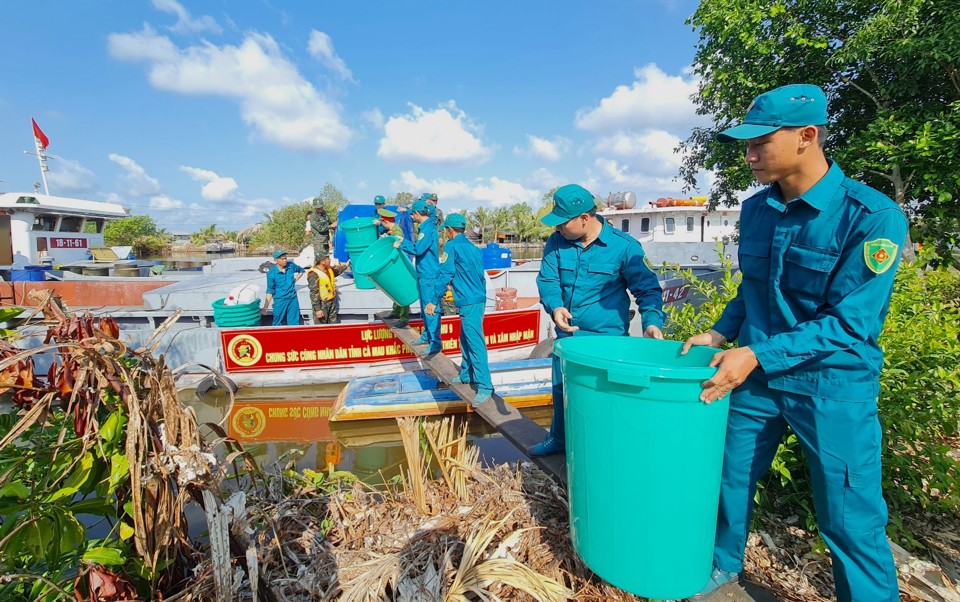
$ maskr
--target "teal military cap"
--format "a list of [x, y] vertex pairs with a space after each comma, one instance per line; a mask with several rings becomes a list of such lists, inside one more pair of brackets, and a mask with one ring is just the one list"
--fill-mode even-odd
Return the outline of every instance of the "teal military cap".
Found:
[[783, 127], [799, 127], [811, 125], [825, 125], [828, 121], [826, 96], [820, 87], [809, 84], [792, 84], [777, 88], [756, 97], [748, 108], [742, 123], [718, 134], [716, 138], [721, 144], [760, 137], [773, 132]]
[[542, 223], [551, 227], [556, 227], [596, 207], [593, 195], [583, 187], [575, 184], [571, 184], [560, 187], [553, 195], [554, 206], [552, 211], [541, 218]]
[[377, 195], [374, 199], [374, 204], [376, 205], [380, 205], [385, 204], [385, 197], [381, 195]]
[[422, 194], [419, 200], [426, 202], [426, 201], [430, 200], [431, 197], [430, 193], [422, 193]]
[[421, 199], [414, 202], [411, 206], [411, 211], [417, 212], [427, 211], [427, 206], [424, 200]]
[[289, 254], [285, 251], [281, 250], [275, 250], [272, 255], [273, 259], [277, 259], [281, 257], [281, 256], [285, 256]]
[[447, 215], [442, 227], [462, 228], [466, 229], [466, 218], [463, 214], [453, 213], [448, 215]]

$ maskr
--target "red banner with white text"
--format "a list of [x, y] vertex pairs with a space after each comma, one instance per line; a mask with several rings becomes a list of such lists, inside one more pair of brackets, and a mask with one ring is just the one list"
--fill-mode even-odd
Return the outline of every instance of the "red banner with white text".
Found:
[[[220, 332], [225, 371], [234, 372], [363, 364], [414, 358], [415, 354], [382, 323], [360, 324], [262, 327], [245, 329], [224, 329]], [[540, 338], [540, 309], [489, 313], [484, 316], [483, 328], [488, 350], [520, 347], [537, 344]], [[444, 353], [449, 355], [459, 354], [460, 316], [442, 317], [441, 326], [441, 337]], [[422, 329], [422, 320], [410, 321], [410, 326], [418, 331]]]

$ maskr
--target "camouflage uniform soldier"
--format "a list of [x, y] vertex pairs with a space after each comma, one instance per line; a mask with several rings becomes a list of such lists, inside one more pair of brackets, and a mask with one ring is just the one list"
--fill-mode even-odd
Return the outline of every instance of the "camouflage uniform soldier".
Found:
[[315, 210], [310, 222], [311, 228], [311, 236], [314, 248], [315, 256], [319, 257], [330, 252], [330, 231], [333, 225], [322, 203], [314, 198]]
[[336, 276], [342, 273], [349, 265], [349, 261], [333, 268], [330, 263], [330, 255], [317, 256], [314, 267], [306, 270], [309, 293], [313, 312], [312, 316], [314, 324], [330, 324], [338, 322], [338, 303], [335, 280]]

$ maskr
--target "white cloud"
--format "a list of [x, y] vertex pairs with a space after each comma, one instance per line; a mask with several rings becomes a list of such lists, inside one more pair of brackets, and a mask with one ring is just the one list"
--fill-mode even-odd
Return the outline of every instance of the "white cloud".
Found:
[[683, 75], [667, 75], [654, 63], [635, 70], [636, 81], [629, 85], [619, 85], [610, 96], [601, 99], [598, 106], [577, 111], [574, 124], [581, 129], [601, 132], [622, 129], [646, 129], [653, 128], [688, 131], [694, 126], [709, 122], [704, 116], [698, 116], [691, 98], [698, 90], [698, 80], [687, 69]]
[[[161, 210], [180, 209], [186, 207], [182, 200], [172, 198], [164, 194], [159, 194], [149, 198], [149, 205], [151, 209]], [[198, 228], [192, 228], [192, 230], [196, 230]], [[186, 221], [193, 221], [188, 219]]]
[[589, 171], [589, 177], [591, 185], [587, 188], [605, 199], [608, 192], [621, 191], [632, 191], [636, 193], [640, 203], [663, 196], [674, 197], [685, 193], [681, 192], [682, 183], [678, 181], [672, 176], [660, 176], [637, 170], [629, 165], [617, 161], [613, 159], [597, 158], [593, 165], [597, 172]]
[[151, 197], [161, 194], [162, 188], [158, 180], [148, 175], [144, 169], [132, 159], [112, 152], [107, 158], [123, 168], [124, 172], [119, 178], [126, 196], [141, 198]]
[[636, 164], [652, 175], [672, 176], [678, 173], [683, 156], [675, 150], [681, 141], [678, 137], [661, 130], [654, 130], [643, 133], [619, 132], [597, 139], [593, 145], [593, 151], [600, 155], [607, 153], [630, 159]]
[[346, 81], [354, 82], [351, 70], [347, 66], [345, 62], [337, 55], [334, 49], [332, 40], [328, 34], [316, 30], [312, 30], [308, 44], [308, 50], [311, 56], [333, 71], [338, 77]]
[[382, 113], [377, 107], [373, 109], [362, 113], [363, 118], [365, 119], [374, 126], [379, 129], [384, 126], [385, 119]]
[[524, 202], [537, 206], [542, 195], [541, 191], [530, 189], [519, 183], [495, 177], [476, 179], [470, 182], [439, 179], [428, 180], [418, 177], [413, 171], [405, 171], [400, 174], [400, 178], [391, 182], [391, 189], [411, 191], [415, 194], [428, 191], [437, 193], [441, 207], [475, 207], [481, 205], [501, 206]]
[[558, 176], [554, 174], [549, 170], [545, 168], [539, 168], [531, 174], [529, 181], [534, 187], [541, 189], [544, 193], [547, 192], [553, 188], [568, 183]]
[[241, 117], [261, 140], [285, 148], [308, 151], [342, 150], [352, 139], [352, 131], [342, 122], [340, 106], [320, 93], [281, 52], [275, 40], [268, 35], [252, 33], [247, 35], [239, 46], [226, 45], [218, 46], [208, 43], [179, 48], [168, 38], [157, 34], [148, 24], [142, 31], [135, 33], [116, 33], [108, 35], [108, 48], [112, 57], [122, 60], [147, 63], [149, 82], [158, 89], [188, 95], [214, 95], [234, 99], [239, 105]]
[[205, 182], [201, 190], [201, 194], [204, 199], [215, 201], [220, 201], [229, 198], [233, 192], [239, 187], [237, 183], [232, 177], [222, 177], [213, 171], [200, 169], [186, 166], [180, 166], [180, 170], [190, 174], [191, 178], [196, 181]]
[[572, 141], [566, 138], [558, 136], [551, 140], [549, 140], [532, 135], [527, 135], [528, 144], [526, 148], [514, 147], [514, 154], [521, 156], [529, 156], [535, 158], [554, 162], [560, 160], [572, 147]]
[[98, 187], [94, 172], [77, 161], [58, 157], [54, 160], [48, 161], [50, 170], [47, 174], [47, 183], [52, 194], [63, 196], [85, 196], [96, 191]]
[[462, 164], [482, 164], [492, 156], [492, 150], [484, 145], [480, 137], [482, 128], [472, 123], [465, 113], [457, 108], [453, 100], [433, 110], [427, 110], [410, 103], [410, 114], [391, 117], [384, 126], [384, 137], [379, 141], [378, 156], [389, 161], [416, 160], [435, 163]]
[[217, 34], [221, 33], [222, 29], [212, 17], [208, 16], [203, 16], [196, 19], [191, 18], [189, 12], [179, 3], [174, 0], [153, 0], [153, 6], [159, 10], [176, 15], [178, 20], [176, 24], [169, 29], [175, 33], [182, 34], [198, 33], [208, 31]]

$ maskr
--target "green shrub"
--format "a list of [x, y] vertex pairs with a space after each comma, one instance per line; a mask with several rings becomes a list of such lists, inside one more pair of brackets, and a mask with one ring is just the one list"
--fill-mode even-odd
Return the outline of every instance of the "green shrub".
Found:
[[[896, 277], [894, 292], [880, 341], [885, 354], [885, 364], [880, 379], [879, 415], [884, 431], [883, 466], [884, 492], [891, 509], [891, 518], [897, 532], [902, 529], [900, 513], [924, 510], [947, 510], [956, 512], [960, 507], [960, 473], [957, 461], [950, 456], [950, 438], [957, 438], [960, 430], [960, 272], [943, 266], [936, 256], [926, 252], [915, 262], [902, 264]], [[815, 527], [808, 474], [795, 436], [788, 434], [773, 463], [773, 469], [760, 483], [757, 496], [761, 510], [804, 515], [808, 528]], [[681, 340], [711, 328], [726, 304], [735, 294], [740, 276], [732, 274], [728, 264], [720, 280], [705, 282], [687, 273], [693, 298], [703, 300], [697, 308], [693, 304], [665, 308], [671, 338]]]

